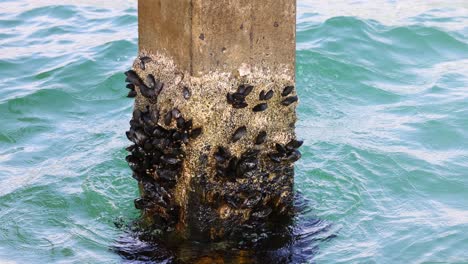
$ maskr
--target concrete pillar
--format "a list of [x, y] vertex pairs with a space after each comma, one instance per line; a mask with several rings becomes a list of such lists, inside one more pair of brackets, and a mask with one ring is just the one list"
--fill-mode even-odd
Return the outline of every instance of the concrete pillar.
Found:
[[241, 235], [246, 229], [266, 227], [279, 216], [289, 216], [292, 211], [294, 162], [301, 157], [297, 148], [301, 145], [294, 133], [297, 99], [295, 88], [295, 0], [139, 0], [139, 55], [130, 71], [126, 73], [132, 95], [136, 96], [134, 113], [127, 136], [134, 144], [127, 149], [131, 152], [127, 159], [140, 186], [141, 197], [134, 202], [138, 209], [142, 209], [144, 218], [159, 229], [174, 230], [186, 238], [212, 240]]

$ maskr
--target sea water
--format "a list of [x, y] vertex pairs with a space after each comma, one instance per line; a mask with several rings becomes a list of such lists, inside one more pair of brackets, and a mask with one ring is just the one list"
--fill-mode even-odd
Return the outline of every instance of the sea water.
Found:
[[[468, 263], [468, 3], [464, 1], [409, 1], [323, 1], [299, 0], [297, 16], [297, 85], [299, 96], [297, 134], [305, 142], [301, 150], [304, 156], [296, 165], [296, 188], [300, 196], [298, 204], [306, 208], [297, 215], [296, 242], [278, 251], [289, 263]], [[2, 0], [0, 13], [0, 263], [152, 263], [168, 263], [174, 259], [156, 255], [139, 257], [131, 248], [148, 248], [145, 242], [132, 237], [127, 226], [140, 215], [132, 203], [138, 195], [137, 186], [125, 161], [127, 141], [125, 135], [131, 115], [133, 100], [126, 98], [123, 72], [129, 68], [137, 53], [137, 16], [136, 1], [40, 0]], [[126, 246], [130, 249], [127, 256], [115, 248], [125, 251]]]

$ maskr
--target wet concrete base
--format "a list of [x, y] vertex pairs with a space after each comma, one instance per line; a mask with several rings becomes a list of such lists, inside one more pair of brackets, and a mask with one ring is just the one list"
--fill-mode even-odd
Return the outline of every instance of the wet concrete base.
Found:
[[260, 230], [274, 227], [280, 219], [287, 219], [292, 215], [294, 164], [301, 156], [298, 150], [302, 143], [296, 140], [294, 129], [296, 119], [295, 108], [298, 100], [294, 87], [294, 80], [290, 75], [274, 73], [259, 69], [252, 69], [245, 65], [233, 72], [213, 72], [197, 78], [178, 69], [170, 59], [159, 54], [151, 54], [142, 50], [132, 69], [126, 73], [130, 97], [136, 97], [134, 113], [127, 136], [133, 144], [127, 149], [131, 154], [126, 158], [140, 187], [141, 197], [135, 200], [135, 206], [143, 212], [143, 224], [149, 228], [164, 233], [176, 233], [178, 237], [199, 241], [220, 241], [229, 238], [242, 238], [252, 230]]
[[136, 222], [127, 225], [121, 222], [116, 223], [116, 226], [124, 232], [116, 241], [111, 249], [121, 256], [125, 263], [158, 263], [173, 264], [178, 263], [182, 264], [189, 263], [221, 263], [225, 264], [232, 263], [313, 263], [320, 246], [337, 236], [338, 227], [332, 225], [328, 222], [311, 217], [309, 206], [311, 202], [296, 194], [294, 204], [295, 216], [273, 230], [250, 230], [245, 237], [240, 240], [225, 239], [217, 242], [207, 242], [177, 238], [177, 236], [168, 236], [142, 227]]

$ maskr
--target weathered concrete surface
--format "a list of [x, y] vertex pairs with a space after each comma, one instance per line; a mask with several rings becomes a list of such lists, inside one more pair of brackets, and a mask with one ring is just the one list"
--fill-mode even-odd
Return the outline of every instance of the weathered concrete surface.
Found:
[[186, 71], [190, 69], [192, 61], [191, 51], [192, 43], [192, 5], [191, 0], [177, 0], [173, 1], [161, 0], [138, 0], [139, 44], [140, 49], [145, 49], [149, 51], [161, 53], [171, 57], [181, 70]]
[[[136, 203], [148, 221], [166, 230], [176, 230], [186, 238], [216, 240], [229, 236], [241, 236], [246, 229], [265, 228], [279, 216], [289, 215], [292, 211], [293, 185], [293, 164], [300, 156], [294, 131], [296, 99], [295, 89], [287, 88], [291, 93], [281, 95], [286, 87], [294, 86], [295, 40], [295, 0], [185, 0], [181, 1], [139, 0], [140, 53], [133, 66], [134, 73], [140, 77], [127, 80], [136, 86], [135, 112], [128, 135], [135, 144], [130, 148], [129, 162], [139, 183], [142, 196]], [[154, 96], [147, 95], [154, 89], [148, 75], [154, 76], [157, 83], [164, 84], [162, 90]], [[238, 141], [233, 142], [233, 133], [244, 125], [246, 131]], [[240, 102], [233, 103], [227, 99], [227, 94], [241, 96]], [[182, 117], [165, 119], [175, 107]], [[267, 135], [264, 143], [256, 144], [257, 139], [264, 131]], [[155, 136], [154, 130], [163, 131], [163, 135]], [[220, 147], [228, 153], [220, 156]], [[270, 91], [270, 96], [259, 96], [265, 94]], [[202, 132], [197, 138], [197, 130]]]
[[295, 0], [180, 0], [176, 1], [154, 0], [139, 0], [139, 48], [154, 53], [158, 52], [170, 56], [182, 71], [188, 71], [191, 75], [200, 76], [211, 71], [231, 72], [246, 63], [257, 69], [268, 69], [274, 72], [281, 71], [286, 71], [293, 77], [295, 68], [295, 49], [296, 5]]

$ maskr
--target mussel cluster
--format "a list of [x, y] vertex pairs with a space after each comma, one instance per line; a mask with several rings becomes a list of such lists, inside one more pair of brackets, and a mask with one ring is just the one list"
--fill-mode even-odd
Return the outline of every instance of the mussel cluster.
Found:
[[[214, 194], [216, 198], [222, 198], [215, 203], [223, 202], [227, 203], [231, 208], [238, 209], [251, 209], [250, 214], [254, 219], [258, 219], [267, 217], [271, 208], [280, 208], [280, 211], [287, 211], [286, 208], [290, 205], [289, 201], [284, 192], [290, 191], [292, 186], [292, 175], [293, 171], [292, 164], [300, 158], [300, 152], [296, 149], [301, 146], [302, 141], [293, 140], [285, 146], [275, 144], [280, 148], [277, 152], [267, 153], [254, 148], [246, 150], [239, 156], [233, 155], [225, 146], [218, 146], [213, 156], [216, 162], [216, 180], [222, 188], [217, 188], [213, 185], [211, 190]], [[286, 193], [289, 197], [293, 193]], [[265, 162], [270, 159], [274, 162]]]
[[233, 106], [233, 107], [238, 109], [247, 107], [248, 105], [245, 100], [245, 99], [252, 91], [254, 87], [250, 85], [240, 85], [235, 93], [228, 93], [226, 99], [227, 97], [227, 102]]
[[[225, 217], [223, 221], [218, 221], [218, 231], [210, 230], [212, 238], [220, 233], [224, 236], [244, 232], [246, 227], [259, 226], [264, 226], [268, 223], [267, 219], [273, 219], [291, 212], [293, 193], [293, 163], [299, 159], [301, 155], [298, 149], [304, 142], [293, 139], [284, 144], [269, 141], [267, 132], [263, 129], [255, 136], [253, 147], [249, 147], [239, 155], [232, 154], [230, 150], [231, 145], [243, 139], [248, 133], [248, 126], [240, 126], [233, 131], [230, 141], [225, 145], [215, 147], [212, 156], [215, 163], [215, 177], [204, 183], [206, 201], [211, 205], [213, 217]], [[246, 97], [251, 93], [254, 87], [248, 84], [244, 84], [239, 86], [236, 92], [226, 94], [227, 102], [236, 109], [247, 108]], [[266, 91], [262, 90], [258, 97], [261, 102], [252, 108], [252, 112], [261, 112], [267, 109], [267, 102], [275, 95], [273, 90]], [[283, 90], [279, 101], [281, 105], [287, 106], [298, 100], [296, 96], [289, 95], [294, 91], [294, 86], [287, 86]], [[208, 221], [212, 221], [210, 213], [206, 213]], [[252, 146], [248, 142], [246, 146]], [[274, 146], [271, 150], [269, 146]]]
[[295, 162], [301, 158], [301, 153], [297, 150], [303, 143], [302, 141], [292, 140], [290, 142], [285, 145], [285, 146], [279, 143], [275, 143], [275, 151], [268, 154], [269, 158], [274, 162], [277, 163], [281, 163], [282, 161]]
[[252, 179], [254, 175], [251, 175], [251, 172], [258, 168], [259, 162], [258, 158], [259, 150], [250, 150], [246, 151], [239, 157], [234, 156], [225, 148], [220, 145], [214, 155], [216, 162], [216, 174], [218, 177], [232, 181], [239, 178], [246, 178], [251, 177]]
[[[200, 157], [206, 164], [200, 167], [200, 180], [194, 177], [190, 187], [196, 195], [199, 207], [195, 219], [205, 225], [207, 232], [232, 233], [243, 225], [254, 226], [258, 223], [266, 223], [265, 219], [271, 216], [292, 211], [293, 163], [302, 156], [298, 150], [303, 141], [292, 140], [284, 144], [272, 142], [266, 130], [261, 130], [243, 152], [235, 154], [230, 151], [232, 144], [253, 139], [246, 136], [251, 129], [247, 124], [235, 128], [226, 142], [217, 146], [204, 145], [207, 149]], [[158, 104], [158, 97], [164, 88], [164, 83], [149, 73], [143, 80], [133, 69], [125, 72], [127, 87], [130, 91], [127, 97], [143, 96], [148, 104], [142, 109], [141, 105], [136, 106], [126, 135], [133, 144], [126, 149], [131, 153], [126, 158], [133, 172], [133, 177], [139, 182], [141, 197], [135, 200], [135, 207], [144, 211], [145, 215], [153, 216], [154, 224], [171, 231], [179, 221], [183, 213], [174, 196], [176, 186], [181, 176], [186, 156], [187, 144], [201, 135], [204, 130], [200, 127], [195, 127], [192, 119], [186, 120], [178, 107], [163, 111]], [[258, 103], [250, 109], [246, 99], [254, 91], [254, 86], [247, 84], [240, 84], [235, 92], [226, 94], [228, 104], [239, 111], [253, 111], [257, 116], [268, 110], [268, 104], [276, 103], [285, 106], [289, 106], [298, 100], [297, 96], [291, 94], [294, 90], [294, 86], [286, 86], [275, 100], [271, 100], [275, 95], [274, 90], [262, 90], [258, 95]], [[145, 70], [151, 61], [151, 57], [141, 57], [139, 64], [140, 70]], [[190, 88], [183, 86], [181, 96], [188, 101], [192, 95]], [[222, 226], [222, 231], [213, 229], [212, 226]], [[185, 216], [189, 221], [191, 216]]]
[[134, 111], [130, 129], [126, 134], [129, 140], [135, 143], [126, 149], [131, 153], [125, 158], [133, 171], [133, 177], [138, 180], [142, 191], [142, 197], [135, 200], [135, 207], [138, 209], [156, 212], [155, 216], [160, 217], [154, 222], [161, 222], [167, 226], [175, 225], [178, 218], [179, 209], [170, 193], [175, 186], [182, 167], [182, 160], [184, 156], [182, 145], [183, 143], [181, 135], [187, 131], [176, 129], [172, 129], [168, 130], [157, 124], [157, 114], [148, 109], [143, 112], [138, 109]]
[[283, 216], [289, 216], [292, 211], [292, 204], [293, 168], [289, 162], [285, 160], [283, 164], [268, 162], [267, 154], [258, 149], [250, 148], [238, 156], [230, 152], [227, 147], [218, 146], [213, 155], [216, 171], [214, 179], [206, 181], [203, 187], [205, 194], [205, 204], [211, 208], [205, 208], [205, 222], [213, 223], [205, 229], [210, 235], [211, 239], [216, 240], [217, 238], [230, 237], [237, 238], [251, 228], [255, 227], [253, 233], [266, 228], [270, 224], [270, 219], [275, 219], [275, 221]]
[[[238, 109], [247, 107], [248, 105], [246, 101], [246, 97], [251, 93], [254, 87], [251, 85], [242, 84], [238, 88], [236, 92], [232, 93], [227, 93], [226, 97], [228, 104], [232, 105], [234, 108]], [[288, 96], [294, 91], [294, 86], [286, 86], [283, 90], [281, 94], [282, 97], [286, 97], [280, 103], [284, 106], [288, 106], [298, 101], [298, 97], [296, 95], [292, 96]], [[259, 94], [259, 101], [267, 101], [271, 99], [275, 93], [272, 89], [266, 92], [263, 89]], [[265, 111], [268, 107], [268, 102], [263, 102], [254, 106], [252, 109], [253, 112], [260, 112]]]
[[[153, 216], [154, 223], [169, 229], [175, 225], [179, 218], [179, 207], [172, 196], [174, 188], [181, 173], [185, 155], [183, 146], [193, 139], [199, 136], [202, 132], [202, 128], [193, 128], [193, 120], [185, 120], [179, 110], [175, 108], [167, 112], [162, 118], [155, 105], [147, 105], [145, 110], [135, 109], [130, 124], [130, 130], [126, 132], [127, 137], [133, 144], [126, 149], [131, 153], [125, 158], [133, 172], [133, 176], [139, 183], [142, 193], [142, 197], [135, 200], [135, 207], [144, 211]], [[141, 94], [147, 98], [155, 100], [165, 84], [155, 80], [151, 73], [147, 78], [146, 85], [134, 71], [126, 71], [127, 81], [131, 85], [139, 87]], [[167, 128], [158, 123], [163, 121]]]

